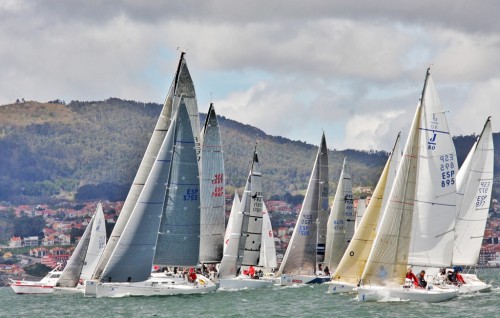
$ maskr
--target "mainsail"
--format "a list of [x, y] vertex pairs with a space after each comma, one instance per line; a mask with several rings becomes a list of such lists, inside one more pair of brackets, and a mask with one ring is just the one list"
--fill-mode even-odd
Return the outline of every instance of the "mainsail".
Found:
[[[192, 108], [191, 113], [195, 107], [198, 113], [193, 83], [189, 73], [183, 52], [180, 57], [176, 73], [169, 90], [159, 117], [146, 150], [121, 211], [102, 256], [94, 273], [94, 278], [100, 279], [105, 266], [106, 266], [121, 236], [140, 195], [157, 156], [171, 123], [172, 114], [175, 114], [181, 93], [185, 96]], [[199, 134], [199, 123], [196, 129]], [[198, 117], [194, 125], [199, 121]]]
[[219, 278], [228, 278], [237, 276], [242, 266], [258, 266], [260, 254], [262, 231], [262, 211], [263, 207], [261, 177], [258, 165], [259, 163], [257, 153], [254, 153], [252, 165], [241, 201], [240, 208], [237, 214], [233, 219], [231, 231], [228, 244], [224, 252], [219, 271]]
[[491, 197], [491, 193], [493, 185], [493, 174], [494, 146], [490, 118], [488, 118], [480, 135], [468, 155], [457, 175], [457, 201], [458, 217], [456, 222], [454, 247], [453, 254], [453, 264], [473, 266], [477, 264], [486, 224]]
[[413, 265], [443, 267], [450, 265], [452, 260], [454, 232], [456, 217], [456, 172], [458, 168], [455, 149], [451, 135], [449, 131], [445, 113], [442, 108], [432, 79], [429, 74], [422, 99], [422, 111], [419, 129], [419, 144], [416, 203], [414, 210], [409, 258], [408, 263]]
[[206, 119], [202, 134], [201, 173], [201, 226], [200, 249], [200, 263], [216, 263], [221, 261], [223, 253], [225, 216], [225, 196], [224, 163], [221, 139], [219, 127], [213, 104], [211, 103]]
[[317, 153], [303, 204], [289, 244], [277, 275], [285, 274], [312, 275], [316, 274], [318, 239], [318, 214], [324, 203], [322, 201], [328, 195], [324, 192], [327, 187], [328, 182], [323, 178], [323, 174], [320, 173], [324, 167], [328, 165], [328, 156], [325, 137], [323, 133], [320, 146]]
[[352, 237], [354, 230], [354, 222], [355, 220], [353, 210], [352, 186], [349, 168], [346, 158], [344, 158], [343, 166], [337, 188], [332, 207], [328, 221], [327, 230], [327, 241], [325, 253], [325, 265], [329, 267], [330, 270], [334, 271], [337, 267]]

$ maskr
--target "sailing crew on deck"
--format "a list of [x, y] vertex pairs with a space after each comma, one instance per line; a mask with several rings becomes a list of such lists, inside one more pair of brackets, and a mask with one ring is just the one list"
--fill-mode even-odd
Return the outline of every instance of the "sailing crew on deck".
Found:
[[406, 278], [407, 279], [411, 280], [415, 286], [417, 286], [419, 285], [418, 280], [414, 273], [412, 271], [412, 267], [408, 267], [407, 271]]
[[418, 285], [423, 288], [426, 288], [427, 286], [427, 281], [425, 279], [425, 272], [426, 271], [422, 270], [419, 275], [418, 281]]

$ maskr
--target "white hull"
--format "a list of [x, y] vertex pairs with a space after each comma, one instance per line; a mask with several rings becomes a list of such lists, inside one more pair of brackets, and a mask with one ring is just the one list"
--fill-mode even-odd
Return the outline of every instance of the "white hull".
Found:
[[361, 287], [358, 287], [358, 301], [375, 301], [395, 299], [415, 301], [421, 302], [434, 303], [450, 300], [458, 295], [458, 289], [449, 289], [439, 288], [435, 286], [431, 286], [431, 289], [426, 289], [398, 287], [393, 288], [378, 286], [365, 286]]
[[57, 295], [77, 294], [83, 294], [84, 292], [84, 286], [82, 285], [78, 285], [78, 286], [73, 288], [69, 287], [54, 287], [53, 289], [53, 293]]
[[234, 278], [219, 279], [220, 288], [226, 290], [245, 289], [257, 289], [269, 287], [274, 284], [274, 280], [268, 279], [254, 279], [247, 277], [243, 277], [239, 276]]
[[280, 284], [282, 286], [289, 286], [299, 284], [321, 284], [330, 281], [330, 276], [324, 276], [326, 275], [321, 276], [311, 275], [299, 275], [283, 274], [281, 275]]
[[491, 291], [492, 285], [484, 282], [479, 279], [475, 274], [463, 274], [463, 279], [464, 277], [465, 284], [462, 284], [459, 288], [459, 293], [462, 294], [480, 292], [487, 292]]
[[218, 286], [208, 279], [199, 275], [195, 284], [189, 282], [181, 277], [152, 277], [146, 281], [127, 283], [126, 282], [108, 283], [92, 281], [86, 281], [84, 293], [85, 297], [115, 297], [138, 296], [154, 296], [169, 295], [192, 294], [208, 293], [216, 290]]
[[53, 293], [53, 285], [48, 285], [44, 283], [32, 281], [17, 281], [11, 280], [10, 285], [10, 286], [16, 294], [49, 294]]
[[357, 291], [357, 285], [355, 284], [347, 283], [339, 281], [331, 281], [325, 284], [329, 285], [328, 286], [328, 293], [332, 293], [336, 294], [343, 293], [353, 293]]

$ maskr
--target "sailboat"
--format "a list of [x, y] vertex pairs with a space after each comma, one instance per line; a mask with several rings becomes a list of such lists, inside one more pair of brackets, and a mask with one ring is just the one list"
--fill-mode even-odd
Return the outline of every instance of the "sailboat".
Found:
[[325, 269], [329, 268], [329, 271], [335, 271], [354, 233], [354, 225], [355, 217], [353, 211], [353, 205], [352, 186], [349, 167], [346, 158], [344, 158], [342, 169], [332, 207], [328, 220], [327, 229], [327, 238], [324, 263]]
[[217, 286], [207, 278], [198, 275], [191, 282], [185, 274], [168, 272], [151, 275], [153, 264], [164, 266], [196, 266], [199, 260], [200, 212], [200, 187], [197, 151], [190, 118], [184, 99], [181, 97], [180, 103], [140, 195], [120, 238], [111, 256], [102, 273], [102, 280], [85, 281], [85, 296], [106, 297], [164, 295], [201, 293], [215, 291]]
[[323, 133], [320, 146], [317, 153], [306, 193], [292, 236], [284, 257], [277, 274], [280, 278], [280, 283], [282, 286], [295, 284], [300, 284], [323, 283], [330, 280], [329, 276], [319, 272], [318, 264], [324, 262], [324, 251], [318, 242], [320, 237], [318, 229], [322, 221], [326, 223], [327, 218], [320, 218], [320, 212], [328, 211], [328, 151], [326, 145], [325, 135]]
[[61, 274], [54, 288], [54, 294], [63, 294], [84, 293], [84, 281], [91, 278], [106, 245], [106, 228], [104, 215], [101, 203], [99, 202], [95, 213], [86, 229], [73, 253]]
[[387, 202], [388, 193], [386, 189], [391, 187], [396, 175], [399, 163], [401, 159], [400, 142], [399, 144], [400, 135], [398, 134], [394, 147], [385, 165], [371, 199], [368, 206], [352, 239], [343, 255], [341, 260], [338, 266], [334, 272], [331, 280], [328, 284], [330, 293], [345, 293], [355, 291], [359, 282], [374, 241], [383, 209]]
[[[193, 133], [195, 137], [195, 143], [199, 144], [199, 122], [194, 85], [187, 66], [184, 52], [182, 52], [177, 67], [176, 72], [155, 127], [146, 150], [119, 216], [111, 234], [103, 254], [99, 261], [93, 276], [93, 280], [100, 280], [104, 269], [113, 253], [126, 225], [129, 221], [130, 217], [152, 168], [153, 164], [171, 123], [172, 116], [176, 113], [180, 98], [182, 95], [192, 121]], [[198, 157], [200, 150], [197, 148]]]
[[74, 251], [63, 270], [60, 270], [60, 265], [46, 275], [41, 281], [11, 280], [10, 285], [16, 294], [78, 293], [83, 293], [83, 280], [90, 279], [92, 272], [93, 272], [106, 244], [106, 232], [104, 215], [100, 202], [97, 208]]
[[254, 267], [258, 265], [261, 251], [263, 216], [263, 203], [261, 177], [262, 175], [259, 169], [259, 162], [256, 150], [254, 149], [253, 160], [239, 208], [231, 212], [236, 211], [236, 215], [233, 215], [230, 233], [227, 245], [219, 269], [219, 283], [221, 289], [265, 288], [272, 285], [274, 281], [261, 279], [253, 273]]
[[200, 192], [201, 205], [200, 262], [204, 264], [209, 263], [220, 263], [223, 253], [225, 225], [225, 194], [224, 163], [220, 132], [215, 110], [213, 104], [210, 104], [205, 123], [201, 134], [202, 138], [201, 142], [202, 146], [201, 159], [201, 194]]
[[[493, 174], [494, 146], [490, 118], [488, 118], [481, 133], [472, 147], [457, 175], [457, 205], [458, 215], [456, 220], [455, 237], [453, 252], [453, 260], [454, 270], [458, 270], [463, 267], [470, 267], [474, 269], [478, 261], [489, 209], [493, 184]], [[481, 281], [473, 271], [461, 274], [464, 283], [459, 285], [459, 293], [483, 292], [491, 290], [492, 285]], [[449, 285], [453, 283], [446, 280], [446, 276], [437, 275], [434, 282]]]
[[448, 300], [458, 295], [458, 289], [443, 289], [429, 284], [426, 288], [417, 288], [410, 282], [404, 281], [408, 265], [445, 267], [451, 264], [454, 235], [456, 190], [455, 171], [457, 167], [455, 151], [446, 120], [445, 114], [441, 108], [440, 102], [428, 69], [422, 93], [408, 137], [401, 162], [386, 205], [376, 237], [361, 278], [361, 286], [357, 289], [359, 301], [370, 301], [379, 300], [387, 297], [426, 302], [439, 302]]

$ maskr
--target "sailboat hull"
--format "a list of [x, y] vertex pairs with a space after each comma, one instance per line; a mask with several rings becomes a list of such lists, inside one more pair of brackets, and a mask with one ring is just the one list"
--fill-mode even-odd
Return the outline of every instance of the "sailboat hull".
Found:
[[53, 293], [53, 285], [48, 285], [44, 283], [37, 282], [31, 281], [15, 281], [11, 280], [10, 285], [13, 291], [17, 294], [48, 294]]
[[326, 276], [306, 275], [297, 275], [283, 274], [281, 275], [280, 284], [282, 286], [290, 286], [296, 284], [322, 284], [327, 282], [330, 281], [330, 276]]
[[53, 293], [57, 295], [79, 294], [83, 294], [85, 289], [83, 285], [77, 285], [77, 287], [54, 287], [53, 289]]
[[233, 278], [219, 279], [220, 288], [225, 290], [248, 289], [257, 289], [269, 287], [274, 284], [274, 280], [260, 279], [256, 279], [240, 277]]
[[395, 299], [414, 301], [432, 303], [447, 301], [457, 296], [459, 292], [458, 289], [448, 289], [431, 286], [433, 288], [427, 289], [422, 289], [401, 287], [397, 288], [391, 288], [379, 286], [365, 286], [361, 287], [358, 287], [358, 301], [375, 301]]
[[146, 281], [129, 283], [123, 282], [111, 283], [107, 283], [91, 281], [86, 281], [84, 295], [87, 297], [116, 297], [139, 296], [156, 296], [171, 295], [192, 294], [196, 294], [212, 292], [217, 290], [218, 286], [207, 278], [198, 276], [194, 284], [181, 277], [152, 277]]
[[328, 287], [328, 293], [332, 293], [336, 294], [343, 293], [352, 293], [357, 291], [357, 286], [358, 285], [349, 283], [338, 281], [331, 281], [327, 283]]

